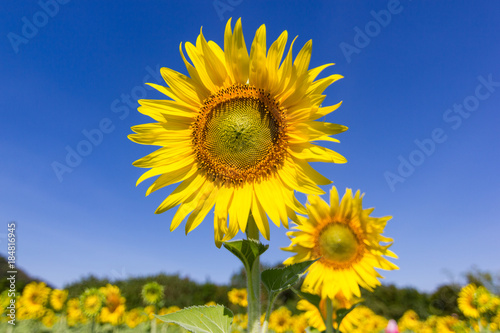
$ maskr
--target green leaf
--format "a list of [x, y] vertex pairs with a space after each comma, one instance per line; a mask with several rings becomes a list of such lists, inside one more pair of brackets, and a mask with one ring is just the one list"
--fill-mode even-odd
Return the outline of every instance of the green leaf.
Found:
[[298, 281], [300, 277], [310, 265], [317, 260], [311, 260], [293, 264], [280, 268], [267, 269], [262, 272], [261, 277], [262, 282], [268, 290], [270, 292], [279, 292], [288, 289], [294, 285]]
[[230, 310], [221, 305], [215, 306], [194, 306], [186, 308], [176, 312], [156, 317], [164, 322], [177, 324], [189, 331], [196, 333], [230, 333], [233, 314]]
[[269, 245], [265, 245], [255, 240], [244, 240], [229, 241], [223, 243], [224, 247], [240, 259], [243, 263], [247, 271], [247, 272], [251, 272], [254, 263], [257, 258], [268, 249]]
[[315, 306], [319, 309], [321, 298], [319, 295], [312, 294], [301, 291], [294, 288], [292, 288], [292, 291], [302, 298], [303, 298]]

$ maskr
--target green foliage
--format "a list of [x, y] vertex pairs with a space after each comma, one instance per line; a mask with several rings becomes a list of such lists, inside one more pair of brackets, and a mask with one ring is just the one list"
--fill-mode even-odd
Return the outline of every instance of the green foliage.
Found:
[[190, 331], [196, 333], [230, 333], [232, 320], [233, 315], [231, 311], [223, 306], [220, 305], [214, 306], [189, 307], [174, 313], [156, 317], [165, 322], [177, 324]]
[[430, 300], [427, 294], [418, 292], [415, 288], [398, 288], [393, 285], [383, 285], [378, 287], [372, 292], [362, 290], [362, 298], [365, 300], [364, 305], [370, 308], [377, 314], [388, 318], [392, 318], [398, 320], [406, 310], [413, 309], [418, 314], [420, 318], [427, 318], [429, 315]]
[[302, 262], [279, 268], [268, 269], [262, 272], [261, 276], [262, 282], [269, 292], [279, 292], [290, 288], [297, 283], [300, 277], [315, 260], [311, 260]]
[[131, 278], [124, 280], [111, 281], [107, 279], [99, 279], [93, 276], [90, 276], [79, 281], [64, 287], [69, 291], [69, 297], [76, 297], [82, 293], [85, 289], [93, 287], [99, 288], [104, 286], [109, 283], [116, 285], [120, 288], [122, 294], [126, 299], [126, 307], [129, 309], [144, 306], [141, 294], [142, 289], [145, 284], [155, 281], [164, 287], [164, 295], [163, 306], [167, 307], [175, 305], [181, 307], [185, 307], [195, 305], [203, 305], [210, 301], [214, 301], [219, 304], [228, 304], [227, 292], [229, 291], [229, 287], [216, 285], [209, 282], [199, 284], [186, 277], [182, 278], [178, 275], [167, 275], [162, 273], [154, 276]]
[[445, 316], [455, 314], [457, 314], [463, 317], [458, 307], [457, 301], [458, 297], [461, 287], [456, 284], [452, 284], [448, 285], [442, 285], [430, 296], [429, 300], [430, 302], [429, 311], [431, 315]]

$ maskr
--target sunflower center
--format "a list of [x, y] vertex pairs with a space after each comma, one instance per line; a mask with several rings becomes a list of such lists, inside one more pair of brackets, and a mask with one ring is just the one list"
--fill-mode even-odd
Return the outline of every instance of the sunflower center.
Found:
[[221, 90], [207, 99], [192, 127], [193, 139], [193, 144], [199, 164], [215, 179], [239, 183], [260, 178], [269, 174], [283, 163], [286, 150], [285, 129], [285, 110], [267, 93], [254, 87], [246, 85], [236, 85]]
[[340, 265], [349, 263], [356, 259], [360, 245], [357, 236], [349, 226], [342, 223], [333, 223], [326, 226], [321, 232], [318, 241], [319, 252], [328, 262]]

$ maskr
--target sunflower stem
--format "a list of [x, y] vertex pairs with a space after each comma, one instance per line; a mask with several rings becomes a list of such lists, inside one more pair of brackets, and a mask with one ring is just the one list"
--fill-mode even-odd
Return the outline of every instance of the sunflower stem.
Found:
[[327, 297], [326, 300], [326, 317], [325, 319], [326, 333], [330, 333], [337, 332], [337, 330], [334, 331], [333, 324], [333, 306], [332, 301], [331, 299]]
[[[260, 311], [261, 307], [260, 302], [260, 260], [258, 256], [254, 262], [250, 272], [247, 269], [248, 305], [248, 332], [260, 332]], [[259, 241], [259, 232], [252, 214], [250, 212], [248, 220], [246, 233], [247, 235], [247, 239]]]

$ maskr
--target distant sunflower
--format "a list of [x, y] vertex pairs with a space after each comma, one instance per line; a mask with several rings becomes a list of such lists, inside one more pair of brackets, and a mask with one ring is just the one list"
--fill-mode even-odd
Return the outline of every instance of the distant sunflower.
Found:
[[480, 313], [484, 313], [489, 311], [493, 309], [493, 296], [489, 291], [488, 289], [483, 286], [479, 286], [476, 291], [475, 296], [475, 298], [478, 310]]
[[466, 317], [475, 319], [479, 318], [480, 314], [475, 299], [475, 295], [477, 288], [475, 284], [469, 284], [461, 289], [458, 296], [457, 302], [459, 308]]
[[54, 326], [55, 324], [59, 319], [59, 318], [52, 310], [48, 309], [47, 309], [44, 314], [44, 315], [41, 319], [42, 324], [46, 327], [50, 328]]
[[271, 313], [269, 319], [269, 329], [277, 333], [284, 333], [289, 330], [292, 326], [292, 315], [291, 311], [287, 308], [282, 306], [276, 310]]
[[142, 297], [144, 302], [151, 305], [155, 305], [157, 304], [163, 299], [164, 295], [164, 287], [156, 282], [154, 281], [144, 285], [142, 289]]
[[113, 325], [118, 325], [124, 322], [125, 306], [125, 298], [121, 296], [120, 289], [116, 286], [108, 284], [104, 287], [100, 287], [100, 292], [104, 295], [105, 303], [101, 313], [101, 318], [103, 322], [107, 322]]
[[130, 328], [134, 328], [136, 327], [143, 322], [147, 321], [147, 317], [144, 313], [142, 309], [136, 308], [134, 308], [125, 314], [125, 321], [126, 325]]
[[247, 291], [245, 288], [241, 289], [232, 288], [228, 293], [228, 297], [229, 301], [233, 304], [243, 306], [241, 307], [246, 307], [248, 306], [247, 295]]
[[50, 300], [50, 304], [55, 311], [60, 311], [63, 307], [67, 299], [68, 295], [68, 290], [63, 290], [55, 289], [51, 291]]
[[175, 230], [189, 214], [184, 231], [190, 232], [200, 224], [210, 210], [215, 206], [214, 231], [216, 245], [233, 238], [239, 230], [245, 231], [250, 212], [259, 230], [267, 240], [271, 236], [266, 213], [276, 225], [288, 227], [288, 217], [297, 222], [296, 212], [306, 213], [294, 195], [294, 190], [309, 194], [323, 194], [318, 186], [332, 183], [309, 166], [309, 162], [346, 163], [345, 158], [336, 152], [311, 142], [318, 141], [339, 141], [329, 136], [346, 131], [346, 126], [316, 121], [338, 108], [341, 103], [332, 106], [320, 107], [325, 97], [323, 90], [343, 76], [333, 75], [315, 80], [322, 70], [333, 64], [327, 64], [308, 70], [313, 43], [309, 40], [293, 60], [291, 46], [283, 61], [288, 34], [285, 30], [267, 51], [265, 24], [258, 29], [248, 54], [240, 19], [232, 31], [230, 19], [227, 23], [224, 36], [224, 51], [213, 41], [207, 42], [201, 31], [195, 45], [187, 42], [185, 48], [192, 64], [185, 58], [181, 43], [180, 52], [188, 71], [189, 77], [168, 68], [162, 68], [161, 73], [168, 86], [149, 84], [172, 100], [140, 100], [140, 112], [153, 118], [156, 122], [131, 127], [136, 134], [129, 135], [129, 139], [140, 144], [160, 146], [158, 150], [134, 162], [135, 166], [150, 169], [139, 178], [137, 184], [150, 177], [159, 176], [147, 191], [147, 195], [168, 185], [180, 182], [178, 186], [159, 206], [155, 213], [162, 213], [180, 204], [171, 224], [170, 230]]
[[[308, 218], [300, 217], [300, 224], [288, 234], [291, 239], [291, 245], [283, 250], [298, 253], [284, 262], [286, 265], [313, 259], [319, 259], [310, 266], [303, 284], [303, 289], [326, 298], [333, 299], [340, 291], [348, 300], [354, 295], [360, 297], [360, 286], [369, 290], [381, 284], [377, 278], [381, 276], [374, 268], [390, 270], [399, 268], [383, 256], [398, 257], [388, 249], [392, 244], [392, 239], [385, 237], [381, 235], [390, 217], [375, 218], [369, 216], [373, 209], [362, 209], [362, 196], [358, 190], [353, 198], [351, 189], [347, 190], [341, 202], [336, 188], [332, 187], [330, 194], [330, 206], [317, 195], [309, 195], [307, 207]], [[383, 246], [380, 242], [388, 243]]]
[[80, 304], [83, 314], [89, 318], [94, 318], [98, 316], [104, 304], [105, 300], [104, 296], [99, 289], [95, 288], [90, 288], [85, 290], [83, 294], [80, 297]]
[[47, 287], [45, 283], [41, 282], [31, 282], [25, 287], [22, 293], [22, 303], [28, 313], [35, 314], [33, 313], [42, 314], [48, 300], [51, 289]]

